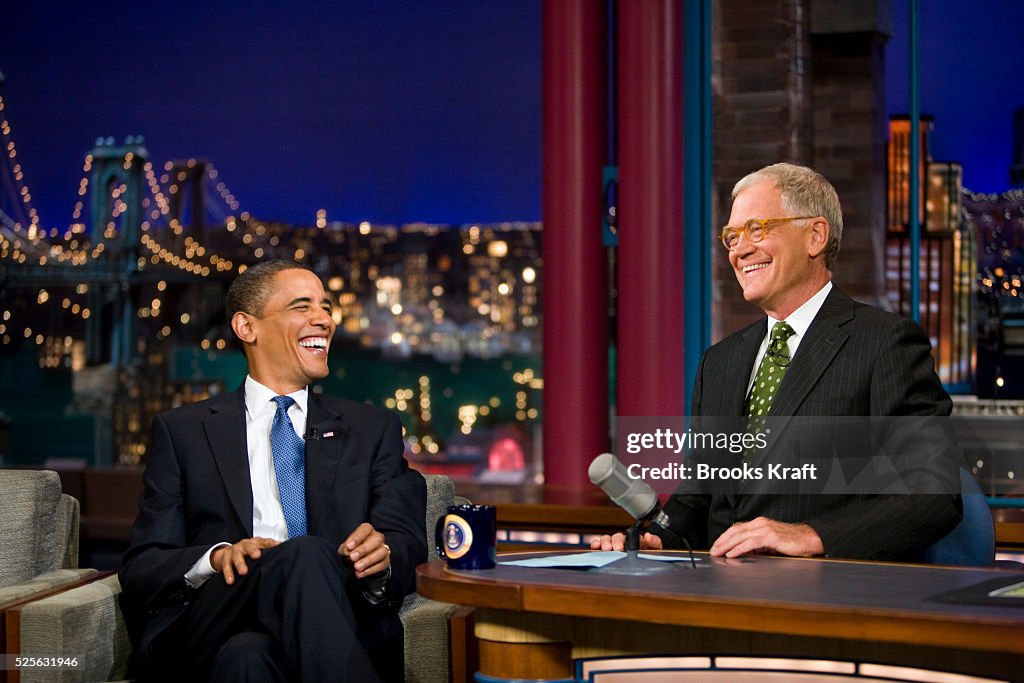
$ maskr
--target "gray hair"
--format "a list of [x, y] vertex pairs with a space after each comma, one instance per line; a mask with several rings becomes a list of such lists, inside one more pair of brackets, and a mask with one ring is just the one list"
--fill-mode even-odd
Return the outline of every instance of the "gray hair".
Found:
[[837, 192], [831, 183], [822, 175], [807, 167], [786, 163], [777, 163], [760, 169], [739, 180], [731, 191], [734, 200], [739, 193], [764, 180], [770, 181], [780, 193], [784, 209], [792, 214], [822, 216], [828, 221], [830, 228], [828, 242], [824, 251], [826, 269], [832, 270], [839, 252], [843, 226], [842, 212]]

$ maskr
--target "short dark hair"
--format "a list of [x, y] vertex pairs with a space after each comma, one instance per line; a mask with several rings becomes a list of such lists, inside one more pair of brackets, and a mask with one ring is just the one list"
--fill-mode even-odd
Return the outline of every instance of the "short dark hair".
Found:
[[228, 322], [232, 319], [235, 313], [241, 311], [261, 318], [272, 292], [271, 283], [277, 274], [287, 270], [298, 269], [312, 271], [298, 262], [280, 259], [263, 262], [250, 266], [237, 276], [228, 289], [225, 300], [226, 311]]

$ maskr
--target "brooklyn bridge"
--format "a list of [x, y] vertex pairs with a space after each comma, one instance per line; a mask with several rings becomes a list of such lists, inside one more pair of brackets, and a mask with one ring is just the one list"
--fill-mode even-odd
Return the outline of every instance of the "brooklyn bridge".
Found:
[[[271, 258], [293, 259], [309, 265], [323, 277], [332, 295], [340, 341], [387, 358], [426, 355], [455, 369], [462, 360], [497, 358], [508, 353], [534, 355], [539, 341], [539, 224], [525, 223], [451, 227], [420, 224], [397, 226], [330, 222], [321, 210], [307, 227], [260, 220], [246, 212], [211, 162], [197, 158], [154, 164], [141, 136], [98, 139], [85, 157], [71, 221], [61, 228], [45, 221], [35, 205], [4, 102], [0, 97], [0, 134], [5, 158], [0, 167], [0, 367], [5, 384], [20, 387], [19, 408], [36, 405], [14, 421], [13, 436], [29, 459], [83, 455], [99, 464], [140, 462], [145, 456], [145, 428], [153, 414], [178, 403], [199, 399], [223, 388], [223, 370], [207, 366], [231, 345], [222, 307], [223, 293], [230, 280], [252, 263]], [[479, 410], [526, 424], [538, 420], [539, 372], [525, 366], [502, 371], [512, 388], [503, 406], [496, 394], [441, 413], [442, 396], [431, 411], [429, 371], [414, 381], [383, 381], [379, 401], [403, 413], [414, 446], [425, 454], [438, 452], [437, 428], [469, 435]], [[43, 389], [52, 381], [49, 369], [70, 380], [72, 396]], [[72, 438], [57, 424], [79, 420], [81, 438]], [[0, 429], [0, 455], [11, 451]]]

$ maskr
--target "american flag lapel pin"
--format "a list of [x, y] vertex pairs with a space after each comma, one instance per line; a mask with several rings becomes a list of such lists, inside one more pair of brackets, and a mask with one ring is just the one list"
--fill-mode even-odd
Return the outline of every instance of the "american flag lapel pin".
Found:
[[323, 432], [323, 438], [330, 438], [334, 437], [335, 433], [334, 431]]

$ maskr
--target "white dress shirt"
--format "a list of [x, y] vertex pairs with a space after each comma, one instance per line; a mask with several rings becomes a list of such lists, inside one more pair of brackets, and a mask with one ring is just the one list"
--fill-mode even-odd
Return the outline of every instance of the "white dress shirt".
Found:
[[[246, 413], [246, 439], [253, 499], [253, 536], [285, 541], [289, 538], [277, 484], [270, 442], [270, 432], [277, 407], [273, 399], [278, 394], [247, 375], [244, 386]], [[186, 573], [185, 580], [196, 589], [216, 573], [210, 561], [213, 550], [231, 543], [221, 542], [210, 548]], [[302, 437], [305, 432], [307, 410], [308, 390], [304, 388], [288, 395], [296, 401], [288, 408], [288, 415], [298, 436]]]
[[[832, 288], [832, 284], [830, 280], [820, 290], [786, 318], [785, 322], [794, 330], [794, 334], [787, 340], [790, 358], [794, 358], [799, 344], [819, 311]], [[767, 330], [760, 346], [753, 365], [748, 383], [746, 396], [749, 396], [757, 371], [769, 345], [771, 332], [775, 324], [780, 321], [769, 315], [767, 319]]]
[[[248, 455], [253, 497], [253, 536], [271, 538], [282, 542], [288, 539], [287, 528], [279, 493], [270, 442], [270, 432], [278, 406], [273, 400], [277, 393], [248, 376], [245, 382], [246, 428]], [[287, 395], [295, 401], [288, 409], [288, 414], [297, 435], [301, 438], [306, 432], [308, 390], [304, 388]]]
[[[277, 409], [274, 399], [277, 393], [247, 375], [244, 386], [244, 394], [246, 410], [246, 437], [253, 502], [253, 536], [285, 541], [289, 538], [277, 483], [270, 440], [270, 432]], [[211, 555], [218, 548], [232, 544], [225, 541], [211, 547], [186, 573], [184, 579], [193, 588], [197, 588], [217, 573], [210, 562]], [[287, 395], [295, 400], [287, 412], [297, 435], [303, 439], [307, 420], [308, 387]], [[373, 605], [383, 601], [387, 584], [391, 575], [390, 563], [384, 573], [364, 578], [363, 596]]]

